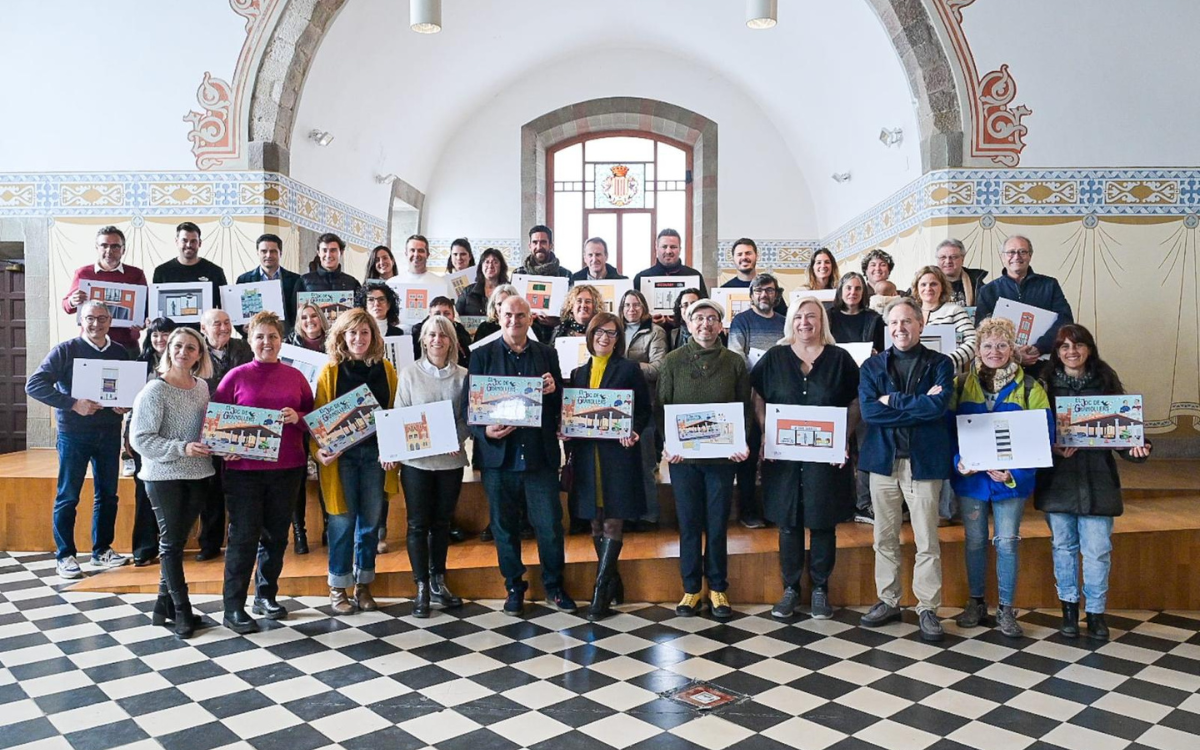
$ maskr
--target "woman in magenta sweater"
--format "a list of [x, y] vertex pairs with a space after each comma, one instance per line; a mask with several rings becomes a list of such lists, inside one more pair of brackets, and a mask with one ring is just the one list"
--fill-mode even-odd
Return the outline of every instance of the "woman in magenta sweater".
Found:
[[273, 312], [263, 311], [254, 316], [246, 327], [255, 359], [232, 370], [223, 378], [211, 402], [282, 411], [284, 427], [277, 461], [225, 458], [225, 490], [229, 525], [223, 593], [225, 626], [241, 634], [258, 631], [258, 623], [245, 612], [245, 600], [257, 553], [257, 571], [253, 612], [269, 619], [284, 619], [288, 610], [275, 602], [294, 502], [306, 472], [303, 417], [314, 407], [312, 390], [302, 373], [278, 360], [284, 333], [284, 323]]

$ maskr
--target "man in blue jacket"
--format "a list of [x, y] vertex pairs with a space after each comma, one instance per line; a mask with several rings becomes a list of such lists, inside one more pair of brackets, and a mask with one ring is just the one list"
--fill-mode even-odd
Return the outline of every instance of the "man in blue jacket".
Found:
[[1020, 364], [1026, 366], [1036, 363], [1041, 356], [1050, 353], [1058, 330], [1062, 325], [1073, 322], [1073, 312], [1056, 278], [1035, 273], [1031, 267], [1033, 248], [1031, 240], [1021, 235], [1011, 235], [1002, 246], [1001, 258], [1005, 268], [1000, 276], [987, 284], [979, 291], [975, 316], [976, 325], [993, 314], [998, 300], [1002, 298], [1016, 301], [1056, 313], [1058, 317], [1048, 331], [1034, 343], [1019, 346], [1016, 353]]
[[[284, 241], [277, 235], [268, 233], [260, 236], [256, 241], [256, 248], [260, 263], [257, 267], [238, 276], [236, 280], [237, 284], [279, 280], [281, 284], [286, 326], [289, 333], [293, 329], [295, 321], [295, 287], [301, 275], [281, 267], [281, 257]], [[244, 329], [239, 326], [239, 332], [245, 337]]]
[[938, 534], [938, 506], [942, 482], [950, 476], [954, 451], [945, 414], [953, 394], [954, 365], [949, 357], [924, 347], [920, 342], [924, 316], [918, 302], [902, 296], [889, 304], [884, 313], [894, 344], [880, 355], [869, 359], [862, 365], [858, 399], [867, 430], [860, 454], [859, 469], [868, 472], [874, 513], [875, 579], [879, 601], [860, 619], [863, 627], [878, 627], [900, 618], [900, 536], [903, 504], [908, 504], [916, 548], [912, 591], [917, 599], [920, 634], [925, 641], [940, 641], [944, 633], [936, 612], [941, 602], [942, 577]]
[[[556, 350], [527, 336], [532, 322], [531, 308], [525, 298], [511, 295], [500, 307], [501, 338], [471, 353], [469, 376], [536, 377], [542, 380], [541, 426], [537, 427], [518, 427], [510, 425], [474, 425], [470, 428], [480, 456], [481, 477], [490, 508], [491, 528], [508, 594], [502, 611], [513, 616], [521, 615], [527, 583], [522, 579], [526, 569], [521, 558], [520, 503], [527, 503], [528, 518], [535, 531], [547, 603], [564, 612], [574, 612], [577, 606], [564, 589], [565, 550], [558, 473], [561, 453], [557, 436], [561, 410], [562, 377]], [[469, 410], [469, 399], [463, 398], [463, 411]]]

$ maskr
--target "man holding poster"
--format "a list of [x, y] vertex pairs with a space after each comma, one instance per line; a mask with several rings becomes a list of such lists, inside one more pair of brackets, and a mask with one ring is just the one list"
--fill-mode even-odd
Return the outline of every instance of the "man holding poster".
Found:
[[[557, 433], [561, 415], [561, 374], [556, 350], [529, 338], [529, 329], [533, 321], [530, 307], [525, 298], [515, 295], [504, 300], [499, 313], [502, 337], [475, 350], [470, 359], [469, 376], [533, 377], [542, 379], [541, 427], [519, 427], [495, 424], [470, 426], [479, 454], [482, 480], [489, 503], [492, 532], [495, 540], [500, 570], [504, 576], [508, 593], [503, 610], [514, 617], [522, 613], [527, 583], [522, 579], [526, 569], [521, 559], [520, 534], [520, 503], [527, 503], [529, 521], [535, 529], [547, 603], [564, 612], [575, 612], [576, 604], [564, 589], [565, 552], [558, 475], [560, 451]], [[462, 410], [468, 414], [469, 399], [463, 399]]]
[[1032, 270], [1031, 261], [1033, 250], [1032, 243], [1026, 236], [1012, 235], [1005, 242], [1000, 253], [1004, 268], [1001, 276], [986, 285], [979, 291], [975, 316], [976, 325], [993, 314], [998, 300], [1002, 298], [1016, 301], [1056, 313], [1058, 317], [1046, 332], [1034, 343], [1018, 347], [1017, 356], [1019, 363], [1026, 366], [1033, 365], [1042, 355], [1051, 352], [1058, 329], [1063, 325], [1073, 322], [1073, 313], [1057, 279], [1038, 274]]
[[926, 348], [920, 342], [923, 314], [918, 302], [904, 296], [889, 303], [884, 314], [894, 344], [880, 355], [868, 359], [860, 369], [859, 406], [867, 426], [858, 468], [870, 473], [870, 488], [875, 514], [874, 534], [875, 578], [879, 601], [860, 619], [863, 627], [878, 627], [900, 619], [900, 537], [903, 504], [908, 504], [916, 547], [913, 592], [918, 601], [920, 636], [927, 641], [940, 641], [945, 636], [936, 611], [941, 602], [942, 576], [938, 535], [938, 506], [942, 482], [950, 476], [954, 450], [945, 414], [953, 393], [954, 366], [949, 357]]
[[[76, 270], [68, 291], [62, 301], [63, 309], [70, 314], [76, 314], [80, 305], [88, 298], [88, 294], [80, 289], [80, 281], [111, 282], [146, 287], [147, 282], [144, 272], [137, 267], [123, 264], [126, 242], [124, 233], [115, 226], [104, 226], [99, 229], [96, 236], [97, 262], [93, 265], [83, 266]], [[136, 325], [128, 328], [111, 328], [109, 334], [114, 342], [132, 351], [137, 350], [141, 327]]]

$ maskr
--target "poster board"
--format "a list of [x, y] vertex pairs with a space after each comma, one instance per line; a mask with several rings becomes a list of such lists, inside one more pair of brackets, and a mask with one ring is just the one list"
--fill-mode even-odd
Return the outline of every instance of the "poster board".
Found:
[[800, 461], [840, 464], [846, 461], [847, 429], [847, 408], [772, 404], [766, 404], [766, 416], [764, 457], [771, 460]]
[[111, 328], [143, 327], [146, 319], [146, 304], [148, 292], [148, 286], [84, 279], [79, 283], [79, 289], [85, 293], [88, 301], [98, 301], [106, 305], [112, 317]]
[[587, 348], [587, 341], [585, 336], [563, 336], [554, 339], [554, 346], [558, 354], [560, 370], [567, 379], [574, 370], [590, 361], [591, 355]]
[[388, 336], [383, 338], [385, 353], [385, 358], [389, 360], [398, 373], [404, 368], [415, 362], [414, 342], [411, 333], [398, 336]]
[[561, 431], [564, 436], [576, 438], [611, 439], [629, 438], [632, 434], [633, 406], [633, 391], [626, 389], [599, 389], [565, 388], [563, 392]]
[[367, 385], [362, 385], [357, 388], [306, 415], [304, 419], [312, 435], [321, 448], [332, 454], [338, 454], [375, 434], [376, 427], [372, 413], [379, 409], [379, 405]]
[[473, 337], [478, 328], [483, 322], [487, 320], [487, 316], [473, 316], [457, 315], [456, 319], [467, 331]]
[[336, 291], [306, 291], [297, 293], [297, 308], [303, 304], [310, 303], [316, 305], [322, 312], [331, 325], [340, 313], [347, 311], [353, 307], [354, 292], [347, 290], [338, 290]]
[[325, 365], [330, 361], [327, 353], [314, 351], [296, 345], [284, 343], [280, 348], [279, 361], [296, 369], [302, 373], [315, 394], [320, 373]]
[[380, 448], [380, 459], [384, 461], [401, 461], [456, 452], [461, 449], [458, 439], [452, 401], [445, 400], [426, 404], [376, 411], [374, 415]]
[[257, 313], [266, 310], [274, 313], [282, 320], [285, 316], [281, 281], [277, 279], [268, 281], [254, 282], [222, 286], [221, 291], [222, 309], [228, 313], [233, 325], [244, 325]]
[[[920, 336], [920, 343], [931, 350], [939, 352], [948, 356], [958, 347], [955, 325], [951, 324], [935, 324], [924, 326]], [[893, 345], [890, 329], [885, 326], [884, 333], [885, 339], [884, 344], [887, 349]]]
[[456, 301], [461, 294], [476, 281], [477, 270], [477, 266], [473, 265], [465, 269], [447, 274], [443, 277], [446, 284], [448, 295], [452, 300]]
[[1058, 318], [1058, 314], [1054, 312], [1005, 298], [998, 299], [993, 313], [994, 317], [1010, 320], [1016, 329], [1016, 342], [1017, 346], [1031, 345], [1048, 332]]
[[798, 289], [791, 292], [789, 299], [789, 307], [794, 305], [801, 299], [805, 297], [812, 297], [823, 303], [830, 304], [834, 302], [837, 290], [835, 289], [812, 290], [806, 289]]
[[751, 308], [751, 296], [749, 287], [722, 287], [709, 290], [711, 299], [721, 304], [726, 313], [722, 323], [727, 330], [730, 326], [733, 318], [738, 314]]
[[[503, 334], [502, 329], [497, 331], [472, 344], [469, 348], [472, 351], [491, 343], [501, 338]], [[528, 338], [534, 341], [539, 341], [532, 326], [527, 332]]]
[[512, 377], [471, 375], [468, 380], [468, 423], [472, 425], [511, 425], [521, 427], [540, 427], [542, 417], [542, 379], [538, 377]]
[[567, 277], [515, 274], [512, 279], [512, 283], [529, 304], [534, 315], [543, 315], [556, 318], [560, 313], [570, 286], [570, 281]]
[[587, 280], [575, 282], [579, 284], [584, 284], [592, 286], [602, 295], [596, 310], [615, 314], [624, 319], [622, 313], [618, 308], [623, 295], [628, 291], [633, 290], [632, 281], [628, 279], [606, 279], [602, 280]]
[[1057, 446], [1081, 448], [1119, 449], [1145, 446], [1143, 400], [1142, 395], [1124, 394], [1118, 395], [1063, 397], [1054, 398], [1056, 426], [1055, 437]]
[[394, 290], [398, 298], [398, 311], [400, 324], [410, 327], [424, 320], [429, 314], [430, 303], [435, 297], [443, 295], [445, 290], [431, 284], [402, 284], [389, 282], [389, 286]]
[[963, 415], [956, 416], [959, 449], [962, 465], [969, 470], [980, 471], [1048, 467], [1052, 465], [1049, 427], [1045, 412], [1039, 409]]
[[237, 457], [243, 459], [274, 461], [278, 459], [284, 425], [282, 411], [227, 404], [211, 403], [207, 406], [200, 442], [209, 447], [216, 455]]
[[852, 357], [857, 365], [861, 367], [864, 362], [872, 356], [873, 346], [873, 342], [851, 342], [849, 343], [839, 343], [837, 346], [847, 351]]
[[652, 315], [665, 315], [669, 316], [674, 314], [674, 303], [683, 290], [690, 288], [701, 289], [701, 277], [696, 275], [688, 276], [651, 276], [643, 277], [640, 281], [640, 290], [646, 298]]
[[204, 312], [213, 308], [212, 283], [207, 281], [149, 284], [148, 300], [147, 304], [150, 317], [166, 317], [180, 324], [200, 323]]
[[746, 450], [745, 417], [745, 406], [740, 403], [710, 403], [702, 404], [664, 405], [666, 450], [670, 453], [688, 458], [728, 458], [734, 454]]
[[86, 399], [98, 403], [103, 407], [131, 408], [137, 395], [146, 384], [147, 380], [148, 364], [143, 361], [127, 361], [100, 359], [77, 359], [73, 361], [71, 390], [70, 396], [76, 399]]

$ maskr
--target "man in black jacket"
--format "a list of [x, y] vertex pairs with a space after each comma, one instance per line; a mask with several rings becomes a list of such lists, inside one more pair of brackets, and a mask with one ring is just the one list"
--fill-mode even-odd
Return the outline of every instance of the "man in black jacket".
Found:
[[936, 264], [943, 272], [951, 283], [952, 301], [964, 307], [975, 307], [977, 295], [989, 273], [986, 269], [970, 268], [963, 267], [966, 251], [962, 242], [954, 238], [949, 238], [940, 242], [935, 251]]
[[[635, 275], [632, 288], [642, 291], [641, 282], [644, 277], [671, 276], [694, 276], [699, 278], [699, 288], [703, 298], [708, 298], [707, 284], [698, 270], [683, 264], [681, 258], [682, 248], [681, 237], [678, 231], [670, 228], [665, 228], [659, 232], [656, 242], [656, 263]], [[654, 314], [653, 321], [668, 330], [674, 328], [674, 322], [666, 315]]]
[[[228, 283], [223, 269], [212, 261], [199, 257], [202, 240], [200, 228], [194, 222], [186, 221], [177, 225], [175, 240], [178, 253], [177, 258], [166, 261], [155, 268], [152, 279], [152, 284], [175, 283], [208, 282], [212, 284], [212, 308], [221, 308], [220, 288]], [[149, 318], [161, 317], [160, 313], [152, 308], [157, 300], [150, 300]], [[199, 324], [189, 323], [183, 325], [199, 330]]]
[[[531, 377], [542, 380], [541, 427], [517, 427], [510, 425], [471, 425], [471, 431], [479, 451], [482, 480], [489, 503], [492, 531], [496, 545], [499, 565], [508, 592], [503, 611], [512, 616], [521, 615], [527, 583], [522, 579], [526, 569], [521, 559], [519, 507], [523, 500], [527, 505], [529, 519], [535, 530], [547, 603], [564, 612], [574, 612], [577, 606], [564, 589], [565, 551], [559, 485], [560, 448], [557, 435], [560, 420], [562, 378], [556, 350], [529, 338], [528, 333], [532, 320], [530, 305], [520, 296], [509, 296], [500, 307], [501, 338], [476, 350], [470, 358], [470, 380], [480, 376]], [[462, 408], [469, 412], [470, 398], [464, 398]]]
[[606, 241], [600, 237], [592, 237], [585, 242], [584, 249], [584, 268], [570, 276], [572, 284], [594, 280], [623, 280], [629, 277], [621, 275], [615, 267], [608, 263], [608, 249]]
[[[300, 275], [281, 267], [281, 256], [284, 242], [278, 235], [268, 233], [260, 236], [256, 241], [256, 247], [260, 263], [258, 267], [237, 277], [236, 283], [239, 284], [279, 280], [281, 284], [285, 318], [288, 333], [293, 329], [295, 320], [295, 306], [294, 302], [295, 290]], [[244, 337], [244, 331], [240, 331]]]

